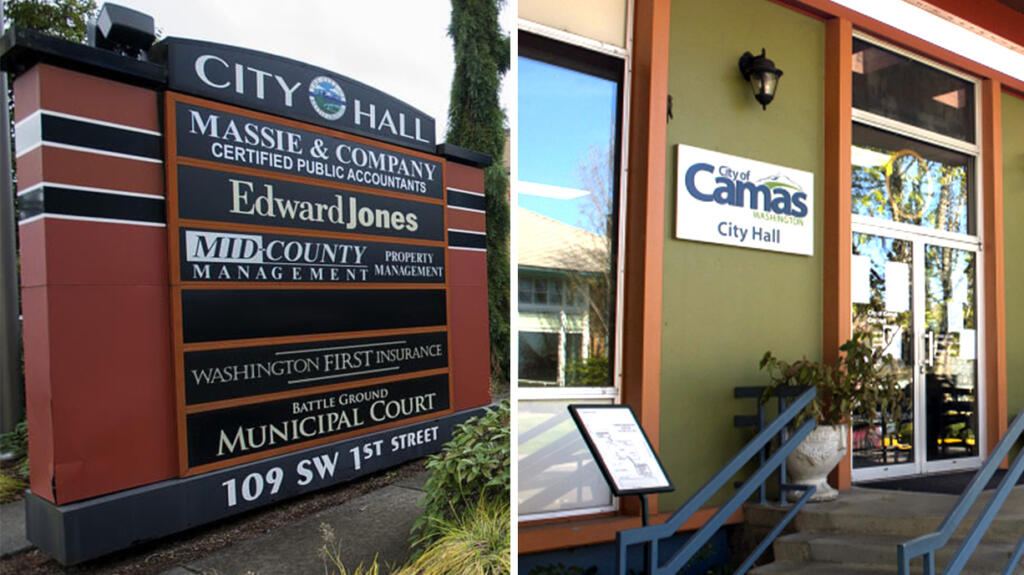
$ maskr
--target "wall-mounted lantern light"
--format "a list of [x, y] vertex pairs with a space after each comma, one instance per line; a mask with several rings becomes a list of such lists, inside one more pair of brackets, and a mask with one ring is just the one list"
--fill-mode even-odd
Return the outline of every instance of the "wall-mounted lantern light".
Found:
[[751, 85], [755, 97], [764, 110], [773, 99], [779, 79], [783, 74], [782, 70], [776, 68], [773, 61], [766, 58], [764, 48], [762, 48], [761, 54], [756, 56], [747, 51], [739, 59], [739, 67], [743, 76]]

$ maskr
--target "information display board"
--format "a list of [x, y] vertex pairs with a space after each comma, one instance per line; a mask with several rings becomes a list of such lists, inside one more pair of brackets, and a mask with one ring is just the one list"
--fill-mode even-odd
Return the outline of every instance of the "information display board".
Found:
[[190, 475], [452, 413], [444, 159], [429, 154], [170, 91], [165, 95], [167, 200], [180, 473]]
[[649, 441], [630, 407], [623, 405], [587, 405], [575, 404], [568, 407], [571, 415], [615, 496], [673, 491], [674, 487], [665, 472]]

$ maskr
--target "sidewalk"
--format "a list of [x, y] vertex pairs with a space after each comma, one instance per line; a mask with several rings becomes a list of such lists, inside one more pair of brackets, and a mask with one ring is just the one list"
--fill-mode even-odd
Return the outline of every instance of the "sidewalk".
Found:
[[20, 501], [10, 503], [0, 504], [0, 558], [26, 550], [32, 546], [25, 537], [25, 511], [24, 504]]
[[321, 534], [321, 524], [331, 525], [337, 537], [342, 561], [350, 572], [361, 562], [370, 563], [377, 555], [381, 565], [401, 565], [410, 555], [409, 531], [422, 510], [418, 503], [422, 496], [427, 473], [422, 473], [303, 519], [285, 528], [242, 542], [205, 558], [166, 571], [161, 575], [193, 575], [197, 574], [240, 575], [251, 572], [257, 575], [286, 575], [324, 573], [324, 563], [318, 551], [324, 543]]
[[[287, 575], [320, 574], [326, 571], [319, 551], [324, 543], [321, 533], [321, 524], [330, 525], [336, 536], [341, 558], [346, 568], [351, 571], [360, 563], [370, 563], [376, 555], [381, 565], [399, 565], [405, 562], [410, 554], [409, 531], [423, 509], [419, 506], [427, 474], [421, 471], [411, 476], [257, 536], [240, 541], [204, 557], [186, 562], [164, 571], [161, 575], [244, 575], [251, 572], [255, 575]], [[0, 555], [8, 555], [32, 546], [24, 539], [24, 510], [21, 502], [1, 506]]]

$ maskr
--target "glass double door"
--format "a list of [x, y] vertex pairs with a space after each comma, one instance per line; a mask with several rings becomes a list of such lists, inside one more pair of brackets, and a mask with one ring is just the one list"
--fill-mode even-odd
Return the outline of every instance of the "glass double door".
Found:
[[976, 244], [897, 229], [877, 229], [869, 225], [855, 225], [852, 240], [851, 283], [853, 330], [870, 332], [874, 346], [882, 347], [896, 359], [897, 373], [905, 398], [900, 420], [853, 421], [852, 435], [854, 481], [975, 467], [980, 464], [981, 374], [979, 358], [978, 252]]

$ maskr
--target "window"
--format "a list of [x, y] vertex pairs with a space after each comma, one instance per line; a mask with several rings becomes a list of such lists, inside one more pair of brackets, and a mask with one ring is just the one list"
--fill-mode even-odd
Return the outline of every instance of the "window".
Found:
[[974, 105], [975, 99], [973, 83], [859, 38], [854, 38], [852, 60], [853, 82], [853, 107], [871, 114], [891, 119], [959, 140], [975, 143]]
[[614, 403], [619, 399], [614, 367], [618, 262], [620, 162], [624, 59], [520, 31], [519, 36], [517, 222], [518, 334], [519, 442], [519, 513], [524, 520], [615, 509], [615, 501], [566, 410], [570, 403]]
[[542, 385], [547, 384], [557, 384], [559, 377], [560, 366], [559, 357], [559, 333], [530, 332], [519, 330], [519, 378]]
[[974, 159], [966, 154], [932, 145], [894, 133], [855, 123], [852, 132], [853, 195], [852, 200], [854, 214], [962, 234], [975, 234], [974, 209]]

